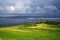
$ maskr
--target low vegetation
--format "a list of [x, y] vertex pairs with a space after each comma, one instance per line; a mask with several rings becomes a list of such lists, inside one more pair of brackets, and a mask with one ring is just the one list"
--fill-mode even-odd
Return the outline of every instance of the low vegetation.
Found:
[[18, 25], [12, 26], [4, 28], [0, 28], [0, 40], [60, 40], [60, 23], [55, 24], [57, 23], [47, 22], [42, 22], [34, 24], [30, 24]]

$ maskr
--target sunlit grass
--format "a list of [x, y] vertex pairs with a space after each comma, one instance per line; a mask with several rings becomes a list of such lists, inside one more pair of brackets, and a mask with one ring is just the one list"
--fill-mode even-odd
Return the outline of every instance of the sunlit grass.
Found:
[[[58, 25], [56, 26], [56, 25], [48, 25], [49, 24], [41, 23], [41, 24], [34, 24], [34, 25], [32, 24], [32, 25], [29, 25], [27, 26], [27, 25], [16, 25], [16, 26], [11, 26], [12, 27], [0, 28], [0, 40], [60, 40], [60, 27], [57, 27]], [[26, 26], [26, 27], [25, 27]]]

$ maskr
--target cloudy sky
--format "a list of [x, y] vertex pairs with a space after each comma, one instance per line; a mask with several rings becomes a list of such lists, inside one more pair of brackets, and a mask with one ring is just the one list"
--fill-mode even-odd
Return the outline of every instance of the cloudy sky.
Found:
[[35, 16], [37, 16], [40, 15], [41, 17], [41, 14], [45, 16], [48, 15], [56, 17], [60, 17], [60, 0], [0, 0], [0, 16], [3, 15], [1, 16], [5, 15], [9, 14], [7, 15], [11, 15], [15, 14], [13, 15], [22, 14], [26, 14], [24, 15], [30, 14], [32, 15], [39, 14]]

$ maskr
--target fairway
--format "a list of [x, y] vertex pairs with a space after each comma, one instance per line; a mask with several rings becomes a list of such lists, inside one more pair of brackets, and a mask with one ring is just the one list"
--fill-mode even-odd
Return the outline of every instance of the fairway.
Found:
[[20, 25], [12, 26], [4, 28], [0, 28], [0, 40], [60, 40], [60, 27], [56, 27], [59, 25], [51, 25], [45, 24], [41, 23], [43, 24], [37, 24], [33, 25], [32, 23], [32, 26]]

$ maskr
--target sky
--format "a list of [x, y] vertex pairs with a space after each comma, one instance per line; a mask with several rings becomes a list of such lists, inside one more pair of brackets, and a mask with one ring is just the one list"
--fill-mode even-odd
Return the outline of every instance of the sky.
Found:
[[60, 16], [60, 0], [0, 0], [0, 16], [11, 15], [19, 15], [17, 14], [21, 15], [21, 14], [25, 15], [29, 14], [30, 15], [37, 15], [35, 16], [41, 15], [39, 16], [44, 15], [44, 16], [49, 15], [51, 17], [57, 17], [58, 18], [59, 17], [60, 18], [59, 14]]

